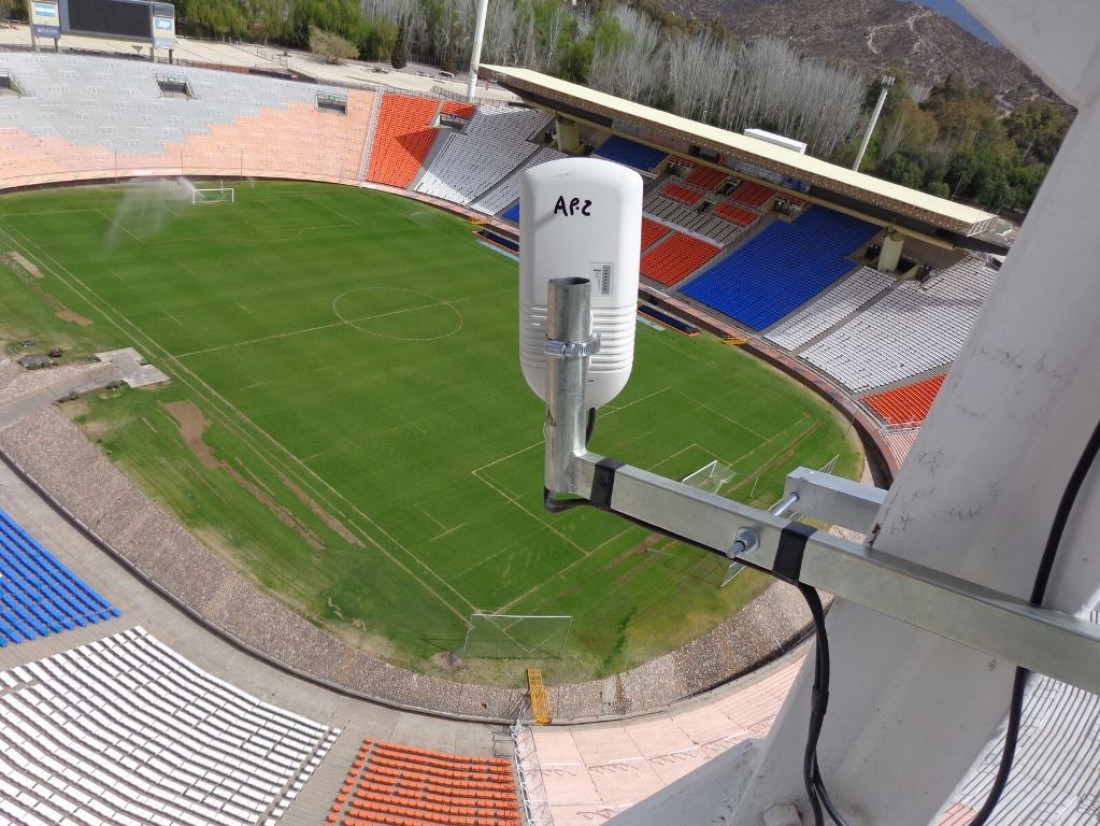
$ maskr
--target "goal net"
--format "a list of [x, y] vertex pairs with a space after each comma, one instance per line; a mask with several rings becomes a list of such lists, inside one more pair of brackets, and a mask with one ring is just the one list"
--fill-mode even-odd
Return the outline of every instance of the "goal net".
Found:
[[461, 655], [474, 658], [517, 659], [559, 658], [570, 633], [573, 615], [513, 615], [475, 612], [471, 614]]
[[209, 187], [207, 188], [194, 188], [191, 192], [191, 199], [193, 204], [201, 203], [224, 202], [235, 203], [235, 190], [231, 187]]
[[701, 468], [687, 475], [681, 481], [685, 484], [712, 493], [717, 493], [728, 485], [736, 475], [735, 471], [716, 460], [712, 460]]

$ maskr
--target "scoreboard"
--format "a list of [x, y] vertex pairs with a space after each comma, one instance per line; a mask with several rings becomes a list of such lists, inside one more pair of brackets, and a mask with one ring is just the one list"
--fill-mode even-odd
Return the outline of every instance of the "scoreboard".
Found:
[[94, 36], [116, 39], [134, 40], [153, 44], [158, 48], [173, 48], [175, 44], [175, 11], [173, 3], [153, 2], [146, 0], [57, 0], [60, 19], [60, 32], [64, 34]]

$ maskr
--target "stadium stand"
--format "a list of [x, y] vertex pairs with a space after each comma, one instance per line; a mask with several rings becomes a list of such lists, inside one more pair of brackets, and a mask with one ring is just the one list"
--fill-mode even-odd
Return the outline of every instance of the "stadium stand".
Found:
[[[907, 379], [923, 372], [942, 368], [954, 360], [993, 284], [996, 272], [975, 258], [968, 258], [951, 267], [934, 273], [932, 279], [923, 285], [914, 280], [904, 282], [802, 352], [801, 356], [856, 392]], [[818, 208], [812, 208], [804, 215], [809, 215]]]
[[880, 393], [866, 396], [864, 399], [887, 424], [902, 426], [923, 423], [946, 377], [945, 375], [938, 375], [910, 384], [899, 387]]
[[648, 172], [653, 170], [665, 160], [667, 153], [629, 140], [619, 136], [611, 136], [594, 154], [599, 157], [614, 161], [641, 171]]
[[660, 192], [654, 192], [646, 197], [644, 211], [667, 223], [674, 224], [686, 230], [707, 237], [722, 246], [728, 245], [741, 234], [743, 228], [715, 217], [712, 213], [705, 211], [701, 212], [696, 208], [666, 197]]
[[669, 228], [658, 222], [643, 216], [642, 221], [642, 235], [641, 248], [643, 252], [663, 238], [669, 233]]
[[[126, 177], [143, 174], [245, 175], [337, 181], [357, 178], [375, 93], [174, 66], [171, 75], [185, 79], [195, 95], [189, 100], [162, 95], [156, 79], [164, 67], [133, 61], [71, 56], [4, 53], [0, 68], [17, 74], [29, 93], [24, 96], [5, 96], [0, 104], [0, 185], [5, 187], [75, 180]], [[347, 97], [347, 116], [321, 110], [316, 102], [319, 94]]]
[[782, 347], [795, 350], [831, 328], [886, 289], [896, 283], [896, 278], [868, 267], [863, 267], [821, 295], [811, 303], [767, 332], [766, 337]]
[[367, 180], [399, 187], [407, 188], [418, 174], [436, 139], [437, 133], [431, 126], [440, 105], [438, 100], [388, 93], [383, 98], [367, 175]]
[[509, 144], [527, 142], [535, 133], [542, 130], [552, 118], [552, 114], [539, 110], [511, 107], [481, 106], [463, 133], [469, 137], [485, 141], [492, 144]]
[[546, 147], [542, 147], [524, 161], [519, 167], [496, 186], [485, 193], [472, 204], [473, 208], [488, 215], [494, 215], [518, 199], [520, 188], [520, 182], [519, 175], [527, 169], [555, 159], [567, 157], [564, 153]]
[[9, 514], [0, 509], [0, 647], [95, 623], [119, 616], [119, 612], [82, 581], [26, 532]]
[[[484, 106], [478, 109], [463, 132], [447, 134], [443, 143], [432, 156], [428, 166], [413, 187], [417, 191], [463, 205], [468, 205], [501, 181], [533, 158], [537, 148], [527, 140], [533, 133], [545, 127], [551, 116], [547, 113], [530, 109]], [[511, 202], [513, 198], [500, 204], [498, 210]]]
[[363, 743], [328, 816], [328, 822], [354, 826], [384, 823], [394, 826], [418, 826], [430, 824], [445, 826], [521, 826], [522, 818], [511, 764], [507, 759], [466, 757], [367, 739]]
[[663, 196], [680, 202], [685, 204], [692, 205], [696, 204], [704, 197], [704, 193], [698, 189], [673, 182], [669, 182], [660, 191]]
[[761, 184], [745, 181], [729, 196], [734, 200], [755, 208], [761, 207], [776, 195], [775, 191]]
[[502, 217], [518, 224], [520, 220], [520, 205], [517, 201], [514, 205], [502, 213]]
[[440, 146], [433, 155], [429, 165], [412, 188], [416, 191], [463, 205], [469, 204], [521, 164], [535, 151], [534, 145], [526, 142], [507, 142], [493, 143], [461, 133], [452, 133], [444, 136]]
[[675, 285], [694, 272], [721, 251], [719, 247], [680, 232], [673, 232], [664, 240], [644, 254], [641, 259], [640, 272], [645, 276], [667, 286]]
[[857, 219], [815, 206], [807, 211], [796, 221], [772, 223], [729, 256], [703, 273], [684, 288], [684, 293], [754, 329], [764, 329], [779, 320], [838, 280], [856, 266], [846, 256], [873, 236], [878, 228]]
[[756, 221], [759, 216], [753, 212], [738, 206], [726, 200], [717, 203], [713, 211], [714, 214], [735, 224], [742, 227], [747, 227]]
[[340, 732], [263, 702], [202, 671], [140, 628], [136, 628], [0, 673], [0, 779], [0, 814], [17, 823], [219, 824], [223, 826], [274, 825], [297, 796]]
[[469, 121], [474, 116], [477, 111], [477, 106], [474, 104], [455, 101], [445, 101], [442, 106], [441, 113]]
[[708, 167], [698, 166], [687, 160], [678, 157], [674, 160], [679, 164], [691, 167], [691, 171], [684, 179], [685, 183], [710, 191], [715, 189], [726, 180], [727, 176], [725, 172]]

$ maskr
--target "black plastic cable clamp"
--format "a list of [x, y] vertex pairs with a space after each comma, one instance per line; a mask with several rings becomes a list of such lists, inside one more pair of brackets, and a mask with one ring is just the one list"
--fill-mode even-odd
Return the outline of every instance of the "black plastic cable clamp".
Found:
[[610, 510], [614, 487], [616, 471], [626, 463], [610, 458], [605, 458], [596, 463], [590, 500], [592, 506], [603, 510]]
[[773, 574], [780, 579], [791, 584], [799, 583], [802, 563], [806, 545], [811, 535], [816, 532], [816, 528], [801, 522], [791, 521], [782, 530], [772, 570]]

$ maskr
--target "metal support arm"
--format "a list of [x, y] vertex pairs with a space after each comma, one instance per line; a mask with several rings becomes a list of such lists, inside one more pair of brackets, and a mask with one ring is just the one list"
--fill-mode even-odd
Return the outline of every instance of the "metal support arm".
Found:
[[[1090, 623], [960, 579], [820, 531], [811, 534], [802, 553], [798, 580], [922, 629], [1093, 692], [1100, 693], [1100, 629]], [[554, 349], [564, 355], [547, 359], [546, 488], [550, 495], [571, 495], [691, 544], [773, 573], [781, 535], [789, 520], [625, 464], [612, 463], [586, 449], [584, 395], [587, 361], [584, 347]], [[788, 493], [798, 493], [798, 510], [825, 520], [865, 530], [875, 496], [838, 484], [833, 493], [820, 494], [821, 486], [807, 483], [805, 476], [788, 484]], [[570, 345], [589, 341], [589, 285], [582, 278], [551, 281], [548, 339]], [[597, 476], [601, 476], [599, 497], [592, 495]]]

